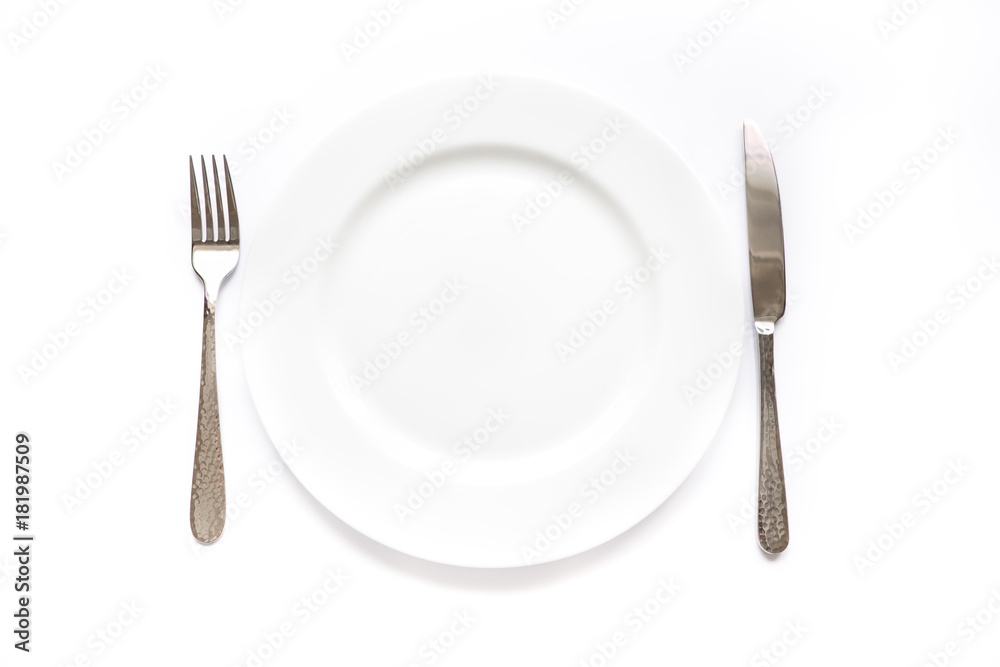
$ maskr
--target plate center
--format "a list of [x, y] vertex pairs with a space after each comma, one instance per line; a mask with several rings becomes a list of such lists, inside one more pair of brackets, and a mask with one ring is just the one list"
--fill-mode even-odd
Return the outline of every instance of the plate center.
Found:
[[655, 353], [657, 334], [655, 249], [648, 248], [618, 202], [571, 166], [527, 150], [485, 146], [439, 154], [393, 188], [382, 184], [363, 201], [339, 236], [338, 260], [325, 265], [319, 307], [322, 324], [316, 343], [330, 379], [358, 421], [374, 430], [372, 439], [396, 457], [426, 466], [426, 457], [456, 459], [472, 467], [557, 453], [572, 462], [603, 443], [627, 416], [640, 395], [645, 369]]

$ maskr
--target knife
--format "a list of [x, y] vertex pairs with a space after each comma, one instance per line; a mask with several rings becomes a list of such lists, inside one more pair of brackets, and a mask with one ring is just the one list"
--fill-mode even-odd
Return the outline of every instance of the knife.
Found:
[[776, 323], [785, 312], [785, 264], [782, 223], [777, 179], [771, 152], [761, 131], [751, 120], [744, 123], [746, 191], [750, 277], [755, 329], [757, 334], [760, 383], [760, 440], [758, 494], [758, 537], [761, 548], [767, 553], [776, 554], [785, 550], [789, 540], [785, 486], [775, 393], [773, 337]]

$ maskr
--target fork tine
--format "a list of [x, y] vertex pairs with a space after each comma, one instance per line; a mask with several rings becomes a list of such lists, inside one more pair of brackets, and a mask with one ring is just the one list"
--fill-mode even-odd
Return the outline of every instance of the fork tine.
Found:
[[[225, 178], [227, 190], [229, 231], [230, 229], [229, 241], [235, 243], [239, 243], [239, 225], [238, 214], [235, 199], [234, 189], [226, 156], [223, 155]], [[220, 200], [220, 208], [221, 206], [221, 198]]]
[[217, 209], [218, 228], [219, 230], [218, 238], [219, 242], [228, 240], [226, 232], [225, 222], [223, 210], [223, 199], [221, 191], [219, 176], [216, 159], [213, 154], [212, 160]]
[[205, 199], [206, 225], [206, 241], [218, 241], [219, 239], [212, 213], [211, 198], [209, 187], [209, 183], [204, 155], [201, 159], [203, 181], [203, 186]]
[[198, 191], [196, 175], [192, 156], [189, 156], [191, 197], [192, 238], [192, 243], [198, 243], [204, 241], [204, 235], [200, 210], [200, 203]]

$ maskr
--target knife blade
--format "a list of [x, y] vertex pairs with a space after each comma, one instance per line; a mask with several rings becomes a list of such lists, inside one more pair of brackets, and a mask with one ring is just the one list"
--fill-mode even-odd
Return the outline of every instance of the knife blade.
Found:
[[750, 120], [744, 124], [744, 141], [746, 168], [746, 192], [751, 288], [755, 321], [773, 325], [784, 314], [785, 302], [785, 266], [782, 221], [777, 177], [771, 153], [764, 137], [759, 128]]
[[780, 200], [776, 173], [771, 152], [762, 131], [751, 121], [745, 121], [744, 126], [747, 224], [751, 290], [755, 328], [757, 335], [760, 378], [760, 440], [758, 486], [758, 539], [761, 547], [766, 553], [776, 554], [785, 550], [789, 540], [785, 486], [776, 401], [773, 340], [776, 322], [783, 316], [785, 308], [785, 260]]

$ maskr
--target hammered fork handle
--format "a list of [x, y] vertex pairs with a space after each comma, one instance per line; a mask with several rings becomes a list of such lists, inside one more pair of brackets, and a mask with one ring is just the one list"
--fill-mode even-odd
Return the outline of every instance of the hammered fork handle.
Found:
[[774, 373], [773, 329], [766, 333], [758, 330], [758, 351], [760, 371], [760, 446], [758, 500], [758, 535], [760, 545], [765, 552], [775, 554], [784, 551], [789, 541], [785, 485], [779, 432]]
[[191, 494], [190, 521], [193, 534], [198, 541], [208, 545], [221, 537], [226, 517], [226, 503], [225, 480], [221, 442], [216, 370], [215, 329], [215, 303], [206, 295], [204, 305], [203, 336], [201, 367], [201, 384], [199, 400], [199, 413]]

